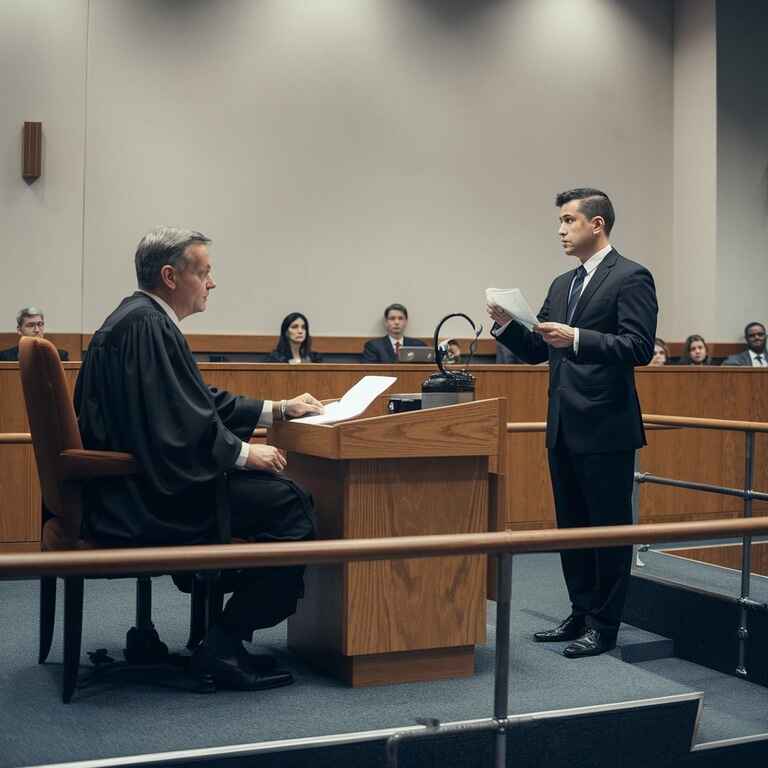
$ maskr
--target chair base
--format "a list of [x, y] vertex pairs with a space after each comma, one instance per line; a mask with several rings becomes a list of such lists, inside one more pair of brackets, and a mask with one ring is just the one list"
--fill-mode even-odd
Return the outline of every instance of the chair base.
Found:
[[197, 676], [190, 671], [190, 656], [166, 653], [164, 661], [137, 663], [113, 660], [104, 649], [88, 653], [92, 666], [81, 671], [77, 680], [77, 691], [103, 685], [142, 684], [196, 693], [215, 693], [216, 687], [210, 676]]

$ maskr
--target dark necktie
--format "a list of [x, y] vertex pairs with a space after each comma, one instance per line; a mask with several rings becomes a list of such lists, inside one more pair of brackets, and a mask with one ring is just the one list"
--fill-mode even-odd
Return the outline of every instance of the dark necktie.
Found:
[[570, 323], [583, 288], [584, 281], [587, 273], [582, 264], [576, 271], [576, 275], [571, 290], [571, 294], [568, 302], [567, 311], [567, 322]]
[[395, 358], [398, 359], [400, 349], [401, 345], [400, 341], [396, 341], [394, 345], [395, 354]]
[[755, 359], [758, 364], [759, 367], [763, 367], [763, 357], [761, 354], [757, 354]]

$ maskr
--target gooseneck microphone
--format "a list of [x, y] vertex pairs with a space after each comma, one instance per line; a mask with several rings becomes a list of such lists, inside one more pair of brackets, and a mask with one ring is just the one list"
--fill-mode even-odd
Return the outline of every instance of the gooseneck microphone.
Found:
[[[475, 383], [474, 376], [469, 372], [468, 367], [474, 355], [478, 339], [484, 328], [481, 324], [478, 328], [469, 316], [463, 313], [452, 313], [447, 315], [440, 321], [435, 329], [433, 343], [435, 354], [435, 360], [439, 370], [422, 383], [422, 409], [447, 405], [451, 405], [474, 400]], [[469, 349], [469, 359], [464, 369], [458, 371], [446, 369], [443, 362], [446, 351], [439, 343], [440, 330], [446, 321], [455, 317], [461, 317], [467, 320], [473, 329], [474, 337]]]

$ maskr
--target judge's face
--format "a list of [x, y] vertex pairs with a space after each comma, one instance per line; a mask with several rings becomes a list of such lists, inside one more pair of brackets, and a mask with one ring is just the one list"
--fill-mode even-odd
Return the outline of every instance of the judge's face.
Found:
[[563, 205], [560, 209], [558, 234], [565, 253], [579, 258], [584, 261], [596, 252], [599, 234], [602, 230], [603, 222], [602, 217], [596, 217], [589, 219], [579, 210], [581, 200], [573, 200]]
[[18, 327], [17, 329], [19, 336], [27, 336], [43, 338], [44, 334], [45, 324], [42, 315], [35, 315], [31, 316], [26, 316]]
[[747, 344], [750, 350], [757, 354], [764, 354], [766, 347], [766, 329], [761, 325], [755, 324], [747, 327], [746, 338]]
[[212, 273], [209, 253], [206, 244], [197, 243], [190, 246], [186, 252], [187, 266], [182, 271], [175, 271], [175, 286], [173, 296], [174, 308], [180, 319], [192, 314], [205, 311], [209, 292], [216, 286]]
[[407, 324], [407, 319], [402, 311], [398, 310], [390, 310], [385, 320], [385, 326], [388, 335], [397, 338], [401, 338], [405, 331]]

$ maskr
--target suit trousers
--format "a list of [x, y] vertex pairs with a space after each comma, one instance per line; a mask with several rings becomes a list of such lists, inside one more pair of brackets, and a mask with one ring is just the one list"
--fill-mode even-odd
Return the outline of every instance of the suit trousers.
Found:
[[[554, 449], [549, 451], [549, 462], [558, 528], [612, 525], [628, 525], [632, 523], [632, 501], [635, 450], [609, 453], [573, 454], [566, 447], [563, 440], [559, 439]], [[588, 627], [615, 633], [619, 628], [630, 575], [633, 551], [631, 546], [606, 548], [563, 551], [561, 555], [562, 568], [574, 616], [583, 617]]]
[[[313, 502], [310, 494], [286, 477], [266, 472], [240, 471], [229, 474], [229, 498], [232, 536], [256, 542], [301, 541], [315, 538], [316, 530]], [[260, 568], [225, 572], [222, 576], [222, 585], [225, 592], [232, 592], [221, 617], [221, 625], [230, 632], [245, 640], [250, 640], [254, 630], [276, 625], [295, 612], [297, 600], [303, 596], [303, 581], [304, 565]]]

